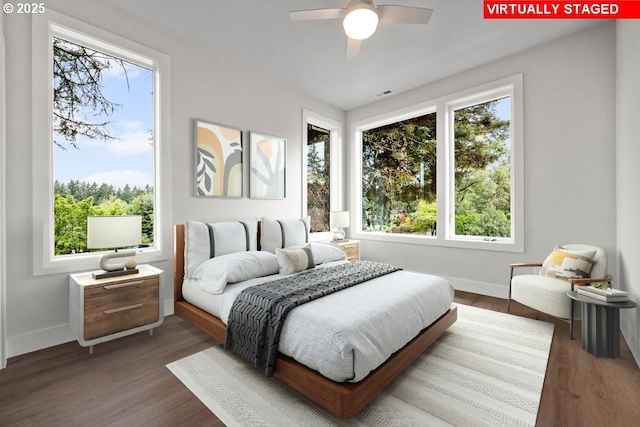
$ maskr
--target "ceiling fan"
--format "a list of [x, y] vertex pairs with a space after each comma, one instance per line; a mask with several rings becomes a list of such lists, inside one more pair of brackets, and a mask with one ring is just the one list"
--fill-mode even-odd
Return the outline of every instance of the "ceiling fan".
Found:
[[347, 59], [356, 59], [360, 48], [361, 41], [371, 36], [375, 31], [379, 22], [386, 23], [427, 24], [433, 12], [431, 9], [396, 5], [375, 5], [372, 0], [351, 0], [346, 8], [332, 8], [308, 10], [290, 11], [290, 18], [294, 20], [343, 19], [343, 27], [348, 38], [347, 49]]

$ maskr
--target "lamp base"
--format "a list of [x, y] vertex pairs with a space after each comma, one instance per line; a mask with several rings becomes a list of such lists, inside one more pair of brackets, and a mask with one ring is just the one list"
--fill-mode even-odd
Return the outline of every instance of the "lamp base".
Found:
[[122, 276], [132, 274], [136, 274], [140, 271], [136, 268], [132, 269], [125, 269], [121, 270], [109, 271], [93, 272], [92, 275], [94, 279], [100, 279], [113, 277], [118, 276]]
[[341, 228], [339, 228], [333, 232], [332, 241], [336, 242], [337, 241], [341, 241], [345, 239], [345, 233], [343, 229]]

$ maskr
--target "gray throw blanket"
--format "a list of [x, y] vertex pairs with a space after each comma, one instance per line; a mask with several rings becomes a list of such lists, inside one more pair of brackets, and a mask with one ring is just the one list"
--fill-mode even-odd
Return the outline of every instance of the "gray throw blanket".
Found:
[[274, 369], [280, 335], [287, 314], [294, 308], [302, 304], [346, 288], [402, 269], [391, 265], [368, 261], [358, 261], [325, 268], [319, 268], [306, 271], [297, 275], [250, 287], [242, 291], [234, 301], [227, 324], [227, 330], [225, 348], [230, 349], [247, 359], [260, 369], [264, 369], [267, 376], [272, 376]]

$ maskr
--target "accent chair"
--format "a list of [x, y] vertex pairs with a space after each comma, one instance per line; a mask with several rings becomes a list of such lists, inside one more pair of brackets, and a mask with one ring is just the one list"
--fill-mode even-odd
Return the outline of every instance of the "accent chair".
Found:
[[[604, 282], [611, 283], [612, 277], [607, 272], [607, 256], [604, 250], [596, 246], [581, 244], [569, 244], [557, 247], [542, 263], [518, 263], [510, 264], [511, 273], [507, 311], [510, 311], [511, 301], [514, 300], [522, 304], [539, 311], [564, 320], [570, 322], [570, 338], [573, 339], [573, 313], [574, 307], [573, 300], [567, 296], [567, 292], [573, 291], [575, 286], [583, 286], [591, 283]], [[525, 268], [539, 268], [538, 274], [524, 274], [514, 275], [514, 269]], [[562, 251], [571, 254], [566, 261], [557, 263], [558, 255], [562, 256]], [[590, 263], [590, 269], [585, 272], [586, 268], [581, 268]], [[575, 267], [579, 264], [580, 268]]]

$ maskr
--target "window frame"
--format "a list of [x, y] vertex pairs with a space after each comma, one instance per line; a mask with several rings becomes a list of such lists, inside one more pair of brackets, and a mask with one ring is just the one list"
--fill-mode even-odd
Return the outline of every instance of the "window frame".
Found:
[[[352, 237], [357, 239], [404, 243], [431, 246], [437, 246], [524, 253], [524, 143], [523, 120], [523, 74], [518, 74], [504, 78], [373, 117], [360, 120], [351, 124], [351, 158], [355, 160], [352, 164], [350, 177], [351, 191], [351, 210]], [[436, 111], [437, 167], [437, 197], [437, 236], [421, 236], [402, 234], [362, 231], [362, 162], [357, 159], [362, 159], [362, 132], [368, 130], [426, 114]], [[487, 241], [478, 236], [455, 236], [454, 199], [454, 146], [452, 113], [454, 108], [459, 108], [463, 105], [471, 105], [491, 99], [507, 93], [511, 96], [510, 151], [511, 175], [511, 220], [512, 234], [511, 238], [500, 238], [493, 241]]]
[[32, 127], [33, 131], [32, 150], [32, 164], [39, 167], [33, 167], [33, 248], [34, 254], [33, 267], [35, 276], [92, 269], [97, 269], [98, 261], [103, 254], [99, 252], [55, 256], [54, 248], [53, 129], [52, 105], [53, 99], [51, 79], [53, 74], [52, 40], [55, 36], [99, 50], [153, 70], [154, 76], [154, 247], [138, 251], [136, 258], [137, 263], [143, 263], [167, 260], [171, 257], [172, 238], [171, 225], [164, 217], [170, 218], [171, 207], [170, 202], [170, 61], [168, 56], [139, 44], [48, 9], [44, 14], [32, 15]]
[[[510, 124], [510, 140], [512, 140], [511, 134], [514, 130], [513, 117], [513, 110], [512, 106], [514, 98], [513, 91], [513, 85], [499, 87], [457, 99], [447, 103], [447, 134], [450, 139], [447, 147], [450, 151], [448, 156], [449, 162], [448, 167], [449, 173], [448, 177], [449, 181], [447, 207], [449, 214], [447, 215], [448, 225], [445, 230], [449, 238], [464, 241], [486, 241], [486, 238], [482, 236], [475, 236], [457, 235], [455, 232], [455, 193], [454, 176], [455, 172], [454, 119], [455, 111], [469, 107], [485, 103], [506, 97], [510, 98], [511, 117]], [[511, 223], [511, 238], [499, 237], [492, 237], [492, 242], [507, 243], [513, 242], [513, 238], [515, 231], [514, 222], [512, 218]], [[510, 152], [510, 170], [514, 171], [514, 158], [511, 154], [513, 150], [513, 143], [511, 143], [509, 148]], [[514, 212], [513, 190], [511, 196], [511, 213]], [[514, 174], [511, 172], [511, 188], [513, 188], [514, 182]]]
[[[306, 109], [303, 109], [302, 126], [302, 201], [301, 209], [302, 216], [308, 216], [307, 205], [308, 200], [307, 195], [307, 161], [308, 139], [308, 125], [314, 125], [330, 131], [330, 136], [329, 140], [330, 150], [330, 210], [342, 210], [343, 202], [343, 183], [342, 174], [338, 172], [343, 169], [342, 155], [338, 154], [342, 152], [343, 127], [342, 123]], [[310, 234], [310, 241], [331, 240], [332, 234], [331, 230], [325, 232], [316, 232]]]

